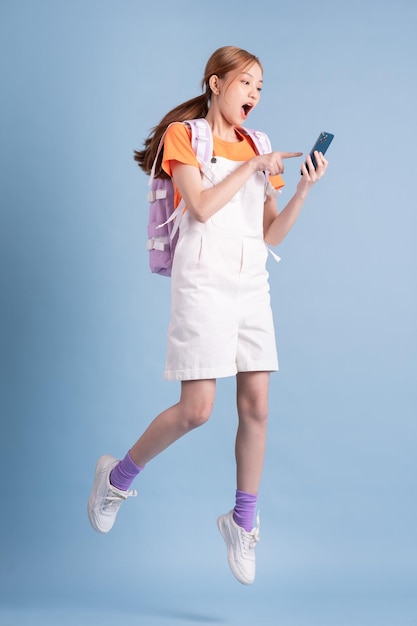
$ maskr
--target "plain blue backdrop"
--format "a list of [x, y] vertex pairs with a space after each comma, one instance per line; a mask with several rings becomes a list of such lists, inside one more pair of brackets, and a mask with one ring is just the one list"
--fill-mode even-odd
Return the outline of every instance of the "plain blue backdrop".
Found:
[[[416, 206], [415, 195], [417, 4], [412, 0], [286, 2], [189, 2], [13, 0], [0, 8], [1, 126], [0, 176], [1, 376], [0, 472], [2, 487], [0, 550], [0, 622], [6, 626], [49, 624], [195, 624], [309, 626], [410, 626], [417, 623], [416, 386]], [[123, 456], [154, 415], [178, 398], [178, 385], [162, 381], [169, 307], [169, 280], [149, 274], [146, 248], [146, 178], [131, 158], [150, 130], [170, 108], [198, 94], [207, 57], [221, 45], [238, 45], [258, 55], [265, 66], [263, 98], [247, 124], [268, 132], [275, 149], [308, 152], [321, 129], [335, 133], [327, 176], [312, 192], [295, 227], [278, 251], [282, 263], [268, 262], [281, 370], [271, 378], [269, 441], [260, 498], [262, 540], [257, 549], [257, 581], [247, 589], [231, 577], [214, 519], [232, 506], [234, 490], [234, 379], [221, 379], [212, 420], [151, 462], [135, 485], [140, 495], [125, 504], [110, 535], [97, 536], [88, 525], [86, 507], [96, 460], [103, 452]], [[299, 162], [287, 162], [281, 206], [290, 198], [298, 179]]]

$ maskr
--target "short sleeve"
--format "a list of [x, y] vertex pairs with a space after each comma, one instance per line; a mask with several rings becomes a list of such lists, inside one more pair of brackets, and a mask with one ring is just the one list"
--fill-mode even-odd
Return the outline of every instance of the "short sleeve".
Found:
[[182, 163], [199, 167], [198, 162], [191, 144], [191, 130], [182, 123], [174, 123], [167, 129], [164, 141], [164, 147], [162, 165], [163, 170], [170, 176], [172, 176], [171, 167], [171, 161], [176, 161]]
[[279, 191], [281, 188], [285, 186], [285, 183], [281, 175], [275, 175], [273, 176], [269, 176], [269, 181], [271, 185], [275, 190], [275, 191]]

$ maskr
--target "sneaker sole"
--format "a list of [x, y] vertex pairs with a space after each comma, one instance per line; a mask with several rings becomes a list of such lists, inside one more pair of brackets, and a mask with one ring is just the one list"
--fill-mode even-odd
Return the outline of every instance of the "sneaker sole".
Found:
[[[97, 521], [95, 516], [93, 512], [94, 508], [95, 500], [94, 494], [96, 493], [97, 489], [97, 485], [101, 480], [101, 474], [107, 472], [110, 464], [115, 461], [114, 465], [118, 464], [117, 463], [117, 459], [108, 455], [103, 455], [105, 456], [100, 457], [96, 464], [93, 486], [89, 497], [87, 509], [89, 522], [95, 531], [99, 533], [104, 534], [108, 533], [112, 528], [104, 529], [97, 525]], [[104, 466], [105, 462], [107, 464]]]

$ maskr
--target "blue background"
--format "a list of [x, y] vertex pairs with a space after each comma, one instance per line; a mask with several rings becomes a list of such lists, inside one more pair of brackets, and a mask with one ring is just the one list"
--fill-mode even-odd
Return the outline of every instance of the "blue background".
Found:
[[[6, 626], [48, 624], [199, 624], [307, 626], [411, 625], [417, 623], [416, 386], [416, 205], [415, 196], [417, 5], [414, 0], [341, 2], [335, 1], [188, 2], [16, 0], [2, 3], [0, 12], [1, 122], [0, 176], [1, 386], [0, 471], [3, 509], [0, 515], [0, 622]], [[326, 178], [313, 190], [293, 231], [277, 251], [283, 260], [269, 265], [281, 371], [272, 376], [268, 449], [260, 497], [262, 539], [257, 549], [258, 578], [252, 587], [240, 586], [230, 574], [215, 519], [234, 504], [234, 379], [220, 380], [213, 418], [153, 461], [136, 483], [140, 495], [125, 504], [110, 536], [96, 535], [87, 524], [86, 505], [97, 457], [106, 452], [121, 457], [156, 413], [177, 399], [179, 387], [162, 379], [169, 306], [169, 280], [149, 274], [146, 249], [147, 181], [131, 157], [150, 130], [171, 107], [198, 94], [206, 60], [218, 46], [241, 45], [261, 58], [266, 73], [262, 101], [247, 123], [268, 132], [275, 149], [307, 152], [321, 130], [334, 132]], [[289, 200], [298, 179], [299, 162], [287, 162], [281, 206]]]

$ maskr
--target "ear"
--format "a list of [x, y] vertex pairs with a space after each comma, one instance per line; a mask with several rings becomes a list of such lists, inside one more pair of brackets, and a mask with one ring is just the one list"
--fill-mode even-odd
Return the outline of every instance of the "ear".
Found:
[[212, 75], [209, 80], [209, 85], [211, 90], [214, 95], [218, 95], [219, 93], [219, 80], [217, 75]]

